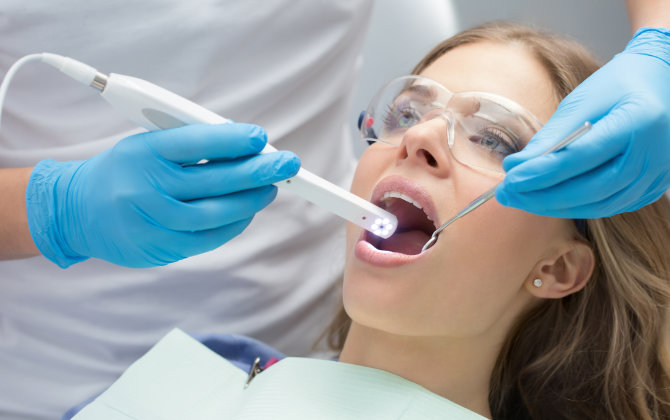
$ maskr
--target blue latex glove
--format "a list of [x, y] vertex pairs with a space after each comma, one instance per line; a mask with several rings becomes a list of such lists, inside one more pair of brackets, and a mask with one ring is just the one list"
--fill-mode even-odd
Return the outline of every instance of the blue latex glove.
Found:
[[[90, 257], [100, 258], [116, 264], [131, 267], [146, 267], [163, 265], [216, 248], [241, 232], [250, 222], [254, 214], [270, 203], [276, 195], [276, 187], [271, 184], [295, 175], [301, 163], [293, 153], [281, 152], [258, 155], [266, 143], [266, 134], [260, 127], [244, 124], [224, 124], [220, 125], [196, 125], [135, 135], [124, 139], [110, 149], [86, 161], [69, 162], [43, 161], [36, 166], [31, 175], [26, 193], [28, 222], [33, 239], [42, 254], [63, 268]], [[204, 158], [211, 160], [207, 164], [186, 166], [180, 164], [196, 162]]]
[[[507, 173], [504, 181], [496, 191], [496, 198], [500, 203], [541, 215], [569, 218], [597, 218], [636, 210], [658, 199], [670, 186], [670, 30], [654, 28], [641, 28], [624, 50], [585, 81], [563, 100], [550, 120], [521, 152], [508, 156], [502, 163]], [[592, 130], [563, 150], [544, 156], [536, 157], [586, 121], [593, 123]]]

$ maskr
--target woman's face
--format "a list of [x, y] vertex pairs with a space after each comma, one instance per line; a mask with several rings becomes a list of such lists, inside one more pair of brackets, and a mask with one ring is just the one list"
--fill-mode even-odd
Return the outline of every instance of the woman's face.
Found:
[[[422, 254], [409, 256], [404, 254], [421, 235], [416, 232], [397, 235], [383, 245], [371, 239], [359, 227], [349, 224], [347, 230], [347, 258], [344, 287], [344, 307], [355, 322], [373, 328], [401, 335], [465, 337], [482, 334], [509, 324], [517, 314], [536, 299], [528, 292], [540, 262], [551, 255], [563, 241], [572, 236], [571, 221], [541, 217], [503, 206], [493, 199], [444, 230], [434, 246]], [[502, 176], [476, 170], [460, 163], [453, 158], [447, 143], [444, 119], [434, 119], [419, 124], [406, 131], [399, 147], [375, 142], [362, 156], [352, 185], [352, 192], [381, 206], [388, 204], [391, 212], [412, 211], [400, 198], [381, 200], [384, 193], [400, 193], [419, 203], [432, 214], [437, 226], [454, 215], [476, 197], [502, 180]], [[493, 93], [514, 100], [545, 123], [557, 106], [549, 77], [543, 67], [521, 46], [490, 42], [479, 42], [452, 49], [425, 69], [421, 75], [437, 81], [453, 92], [478, 91]], [[366, 238], [377, 246], [397, 252], [379, 251]]]

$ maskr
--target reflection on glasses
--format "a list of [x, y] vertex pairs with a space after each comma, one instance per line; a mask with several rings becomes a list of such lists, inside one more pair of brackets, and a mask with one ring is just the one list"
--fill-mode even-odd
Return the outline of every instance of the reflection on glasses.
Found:
[[541, 124], [535, 116], [515, 102], [501, 96], [484, 92], [462, 92], [454, 93], [435, 81], [421, 76], [404, 76], [392, 80], [379, 91], [359, 120], [359, 126], [362, 138], [370, 142], [381, 142], [396, 146], [400, 145], [406, 131], [420, 123], [437, 118], [445, 120], [447, 142], [455, 159], [468, 166], [498, 173], [503, 173], [502, 162], [505, 156], [520, 151], [540, 128]]

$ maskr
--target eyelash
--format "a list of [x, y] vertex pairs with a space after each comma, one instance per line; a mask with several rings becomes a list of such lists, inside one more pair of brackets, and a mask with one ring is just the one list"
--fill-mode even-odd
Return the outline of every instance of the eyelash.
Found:
[[[509, 136], [502, 130], [496, 127], [486, 127], [478, 130], [478, 136], [474, 136], [470, 137], [471, 142], [475, 137], [478, 141], [487, 136], [495, 138], [499, 143], [508, 150], [505, 152], [497, 152], [503, 154], [505, 156], [519, 151], [515, 141], [508, 139]], [[491, 152], [496, 152], [496, 150], [491, 149]]]
[[393, 130], [399, 127], [398, 117], [409, 113], [412, 118], [416, 118], [417, 113], [414, 107], [410, 105], [405, 105], [401, 104], [393, 105], [390, 104], [386, 106], [386, 110], [384, 114], [384, 127], [388, 130]]

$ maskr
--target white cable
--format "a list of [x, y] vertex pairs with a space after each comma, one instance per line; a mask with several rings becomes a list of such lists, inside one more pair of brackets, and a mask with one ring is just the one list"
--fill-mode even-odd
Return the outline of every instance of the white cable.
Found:
[[4, 78], [0, 87], [0, 126], [5, 97], [10, 83], [13, 77], [20, 67], [29, 62], [36, 61], [41, 61], [59, 70], [70, 77], [79, 82], [86, 85], [90, 85], [96, 76], [97, 70], [89, 65], [85, 64], [71, 58], [50, 53], [43, 53], [39, 54], [31, 54], [23, 57], [14, 63], [10, 68]]
[[42, 60], [42, 54], [31, 54], [21, 58], [12, 65], [6, 74], [0, 86], [0, 127], [1, 125], [2, 111], [4, 106], [4, 102], [7, 90], [10, 83], [13, 77], [20, 67], [29, 62]]
[[56, 68], [73, 79], [85, 85], [91, 85], [96, 75], [97, 71], [96, 69], [86, 64], [72, 58], [50, 53], [41, 53], [41, 61]]

